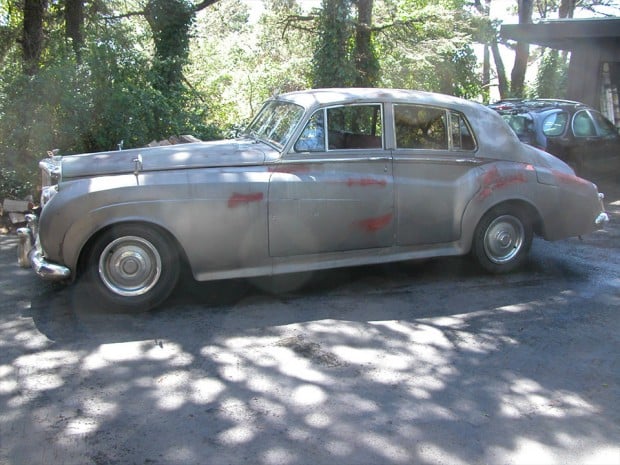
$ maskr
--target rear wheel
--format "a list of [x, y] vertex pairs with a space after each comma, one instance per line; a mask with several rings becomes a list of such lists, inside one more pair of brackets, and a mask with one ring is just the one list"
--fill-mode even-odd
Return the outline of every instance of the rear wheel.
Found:
[[526, 259], [531, 245], [533, 234], [531, 223], [521, 209], [506, 207], [496, 207], [485, 214], [478, 225], [475, 232], [472, 249], [473, 255], [484, 269], [493, 273], [502, 273], [509, 272], [519, 267]]
[[180, 262], [178, 253], [174, 243], [166, 234], [157, 229], [141, 225], [117, 225], [102, 233], [95, 241], [86, 258], [85, 280], [102, 301], [107, 310], [118, 311], [144, 311], [159, 305], [169, 296], [176, 286], [180, 272]]

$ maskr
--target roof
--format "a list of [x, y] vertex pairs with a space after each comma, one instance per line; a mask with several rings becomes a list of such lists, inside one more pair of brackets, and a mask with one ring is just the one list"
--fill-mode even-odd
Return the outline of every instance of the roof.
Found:
[[506, 24], [501, 27], [500, 34], [502, 38], [520, 41], [563, 50], [572, 50], [584, 43], [604, 44], [617, 45], [620, 38], [620, 18], [610, 18], [576, 19], [549, 20], [528, 24]]
[[278, 95], [276, 99], [289, 101], [307, 108], [329, 105], [334, 105], [346, 102], [349, 103], [373, 101], [381, 102], [388, 101], [412, 102], [430, 105], [439, 105], [456, 108], [478, 106], [479, 104], [455, 97], [442, 94], [420, 91], [400, 89], [374, 88], [327, 88], [325, 89], [314, 89], [294, 92]]
[[582, 103], [568, 100], [554, 99], [533, 99], [529, 100], [503, 100], [487, 106], [501, 113], [545, 112], [556, 109], [584, 109], [591, 108]]

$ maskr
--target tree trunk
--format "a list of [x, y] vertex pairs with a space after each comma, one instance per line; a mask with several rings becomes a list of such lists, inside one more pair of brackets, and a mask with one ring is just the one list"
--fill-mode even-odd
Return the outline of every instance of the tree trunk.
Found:
[[313, 58], [313, 87], [318, 88], [351, 86], [355, 81], [355, 67], [350, 55], [349, 46], [351, 35], [349, 24], [350, 0], [322, 0], [321, 6], [322, 10], [319, 20], [318, 31]]
[[574, 13], [576, 5], [575, 0], [561, 0], [558, 15], [560, 19], [566, 18], [573, 18]]
[[[529, 55], [529, 44], [526, 42], [517, 42], [515, 53], [515, 59], [513, 69], [511, 75], [511, 95], [514, 97], [524, 97], [524, 88], [525, 76], [527, 68]], [[524, 24], [531, 23], [533, 10], [533, 0], [519, 0], [519, 24]]]
[[507, 80], [505, 67], [502, 59], [497, 41], [493, 41], [490, 45], [494, 60], [496, 68], [498, 80], [498, 85], [499, 89], [500, 99], [503, 99], [509, 97], [509, 89]]
[[195, 12], [186, 0], [149, 0], [145, 8], [144, 14], [152, 32], [155, 46], [155, 57], [153, 66], [155, 75], [154, 87], [160, 90], [166, 94], [173, 89], [178, 89], [182, 84], [182, 70], [187, 61], [189, 53], [190, 30]]
[[488, 45], [484, 45], [483, 54], [482, 84], [483, 90], [482, 89], [483, 99], [483, 103], [488, 104], [490, 99], [490, 51]]
[[65, 0], [64, 17], [65, 15], [65, 35], [68, 40], [71, 40], [71, 44], [76, 55], [78, 62], [81, 62], [81, 52], [84, 42], [83, 32], [84, 16], [84, 0]]
[[43, 24], [45, 14], [48, 4], [47, 0], [24, 0], [23, 35], [21, 41], [23, 56], [23, 67], [24, 73], [30, 76], [36, 75], [39, 69], [41, 55], [42, 53], [44, 39]]
[[355, 81], [355, 86], [366, 87], [371, 87], [375, 85], [378, 79], [379, 66], [372, 42], [372, 20], [373, 0], [357, 0], [357, 7], [358, 13], [357, 22], [355, 29], [355, 42], [354, 61], [357, 74]]

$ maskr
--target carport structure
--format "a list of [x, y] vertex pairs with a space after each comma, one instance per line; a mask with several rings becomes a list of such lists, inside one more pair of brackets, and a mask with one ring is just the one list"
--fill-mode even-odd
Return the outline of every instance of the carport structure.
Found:
[[620, 18], [613, 18], [577, 19], [549, 20], [530, 24], [521, 24], [503, 25], [499, 35], [503, 38], [571, 52], [571, 57], [568, 74], [568, 83], [567, 98], [580, 101], [599, 109], [620, 128], [619, 90], [620, 86]]

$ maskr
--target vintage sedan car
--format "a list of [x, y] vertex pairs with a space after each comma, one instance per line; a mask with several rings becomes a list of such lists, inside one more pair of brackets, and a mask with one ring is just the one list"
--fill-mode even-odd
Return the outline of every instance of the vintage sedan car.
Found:
[[549, 241], [590, 233], [608, 221], [596, 185], [576, 176], [569, 166], [551, 155], [521, 142], [497, 113], [479, 104], [443, 95], [405, 90], [371, 89], [321, 89], [284, 94], [268, 100], [242, 136], [233, 140], [65, 156], [54, 155], [42, 161], [43, 186], [41, 216], [30, 215], [30, 227], [20, 230], [23, 261], [30, 264], [42, 278], [57, 280], [78, 280], [92, 287], [93, 299], [112, 309], [136, 310], [154, 307], [164, 301], [176, 286], [183, 265], [200, 281], [266, 275], [442, 256], [472, 254], [485, 270], [495, 273], [511, 272], [525, 261], [534, 233]]

